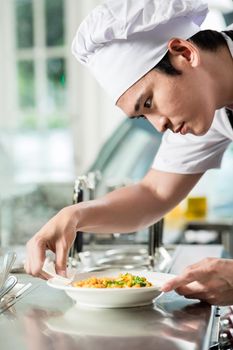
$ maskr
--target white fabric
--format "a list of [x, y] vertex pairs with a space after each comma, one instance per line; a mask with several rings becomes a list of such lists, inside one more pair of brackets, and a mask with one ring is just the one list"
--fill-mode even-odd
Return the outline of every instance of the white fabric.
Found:
[[89, 15], [81, 24], [72, 43], [72, 52], [79, 61], [90, 69], [101, 86], [108, 92], [115, 103], [123, 93], [157, 64], [166, 53], [168, 41], [173, 37], [179, 37], [185, 39], [200, 31], [200, 26], [205, 18], [208, 11], [207, 3], [202, 0], [108, 0], [103, 4], [94, 9]]
[[66, 272], [67, 272], [67, 277], [64, 277], [56, 273], [54, 261], [52, 260], [48, 257], [46, 257], [42, 270], [48, 274], [52, 278], [54, 278], [66, 284], [70, 284], [72, 282], [77, 271], [76, 269], [68, 268]]
[[[221, 165], [221, 161], [224, 153], [229, 144], [233, 141], [233, 131], [226, 113], [225, 109], [216, 111], [212, 125], [208, 132], [202, 136], [174, 134], [169, 130], [165, 132], [158, 152], [153, 163], [152, 168], [162, 171], [176, 173], [188, 174], [195, 173], [203, 173], [209, 169], [214, 168], [219, 168]], [[227, 40], [227, 42], [229, 49], [233, 57], [233, 44], [232, 40]]]

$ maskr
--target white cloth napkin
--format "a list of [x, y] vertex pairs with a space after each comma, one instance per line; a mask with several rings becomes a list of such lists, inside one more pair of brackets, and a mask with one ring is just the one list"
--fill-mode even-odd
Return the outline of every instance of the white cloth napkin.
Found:
[[42, 270], [52, 277], [53, 278], [54, 278], [61, 281], [62, 283], [69, 284], [72, 282], [76, 273], [76, 271], [77, 270], [68, 268], [67, 271], [67, 278], [64, 277], [59, 275], [56, 273], [54, 261], [52, 261], [48, 256], [45, 260]]

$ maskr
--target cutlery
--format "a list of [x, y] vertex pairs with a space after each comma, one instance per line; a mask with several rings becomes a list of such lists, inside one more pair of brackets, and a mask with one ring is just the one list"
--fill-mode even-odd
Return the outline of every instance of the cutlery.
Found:
[[4, 284], [0, 289], [0, 302], [4, 295], [5, 295], [15, 286], [18, 281], [18, 279], [14, 276], [12, 275], [8, 277]]
[[2, 273], [0, 284], [0, 291], [1, 289], [5, 283], [7, 279], [13, 265], [16, 259], [16, 253], [14, 252], [8, 252], [4, 257]]
[[6, 304], [13, 303], [23, 295], [32, 285], [33, 284], [29, 282], [21, 287], [15, 294], [7, 294], [1, 299], [1, 303]]
[[12, 294], [10, 293], [5, 295], [0, 301], [0, 314], [1, 314], [12, 307], [18, 300], [20, 300], [27, 291], [28, 289], [32, 287], [32, 283], [28, 283], [22, 286], [16, 293]]

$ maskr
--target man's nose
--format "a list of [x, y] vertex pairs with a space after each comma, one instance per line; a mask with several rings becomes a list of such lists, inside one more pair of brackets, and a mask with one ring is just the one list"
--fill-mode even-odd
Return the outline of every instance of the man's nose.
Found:
[[158, 116], [154, 118], [151, 118], [151, 121], [152, 123], [159, 132], [165, 132], [169, 127], [169, 119], [167, 117], [163, 116]]

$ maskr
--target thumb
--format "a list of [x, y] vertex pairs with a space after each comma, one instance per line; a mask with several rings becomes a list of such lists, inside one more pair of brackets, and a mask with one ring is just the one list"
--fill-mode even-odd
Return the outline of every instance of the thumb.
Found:
[[64, 247], [61, 243], [57, 245], [56, 252], [55, 263], [55, 267], [56, 273], [64, 277], [66, 277], [67, 261], [68, 252], [68, 248], [64, 248]]

